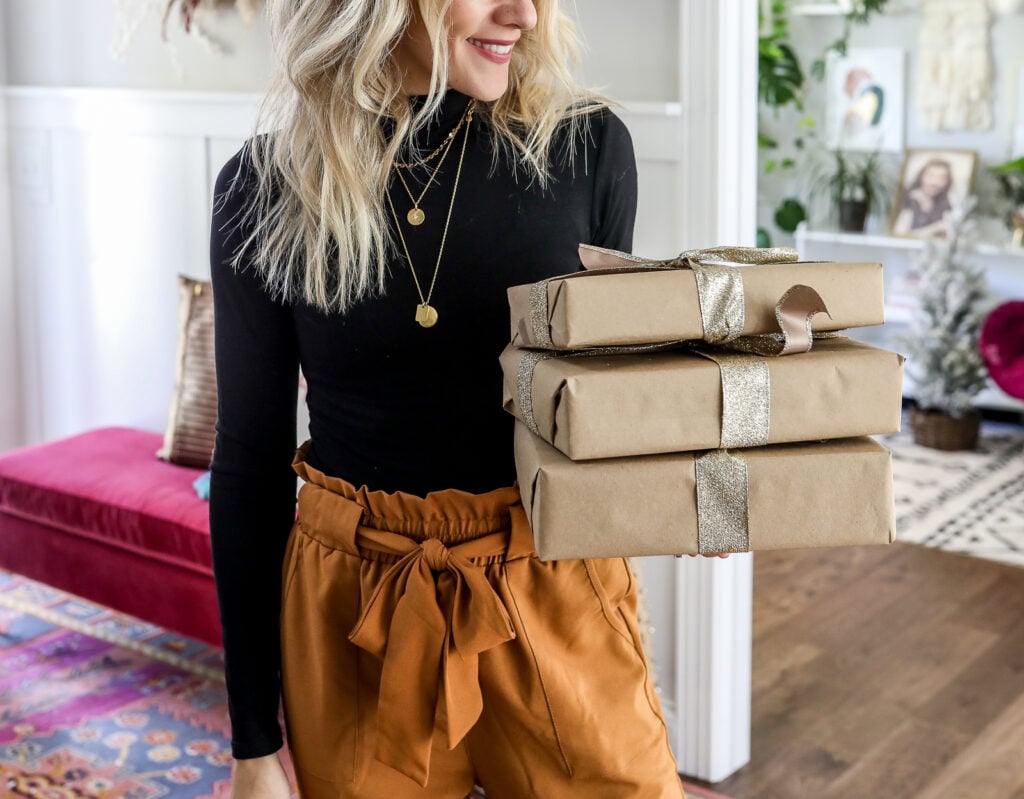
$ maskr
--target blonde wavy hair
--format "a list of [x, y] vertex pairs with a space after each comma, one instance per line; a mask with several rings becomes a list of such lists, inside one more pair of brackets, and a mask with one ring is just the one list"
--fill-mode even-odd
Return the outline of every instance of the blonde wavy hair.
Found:
[[[259, 108], [255, 129], [271, 131], [248, 139], [242, 156], [252, 164], [256, 184], [249, 187], [239, 225], [247, 232], [231, 262], [234, 269], [250, 259], [273, 297], [293, 300], [297, 294], [324, 312], [342, 311], [367, 294], [383, 292], [388, 254], [393, 251], [384, 198], [391, 164], [404, 143], [409, 158], [421, 157], [413, 138], [438, 109], [448, 82], [448, 12], [454, 0], [267, 0], [267, 17], [277, 65], [270, 87]], [[553, 0], [536, 0], [537, 25], [523, 34], [512, 55], [508, 90], [494, 102], [477, 102], [477, 115], [491, 135], [492, 173], [502, 156], [546, 188], [557, 132], [568, 122], [563, 158], [574, 159], [576, 142], [589, 125], [589, 112], [615, 104], [607, 97], [578, 85], [572, 75], [579, 63], [579, 43], [574, 22]], [[391, 55], [412, 18], [411, 4], [416, 1], [434, 52], [428, 96], [416, 114], [401, 89], [402, 77]], [[393, 119], [394, 136], [387, 142], [380, 123], [385, 116]]]

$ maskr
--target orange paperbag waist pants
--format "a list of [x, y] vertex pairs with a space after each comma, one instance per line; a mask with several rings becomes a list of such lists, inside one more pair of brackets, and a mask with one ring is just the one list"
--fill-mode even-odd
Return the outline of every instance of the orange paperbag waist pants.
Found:
[[507, 487], [479, 495], [452, 489], [419, 497], [366, 490], [308, 465], [309, 439], [297, 449], [292, 468], [303, 478], [296, 521], [288, 540], [282, 574], [281, 673], [287, 739], [302, 799], [441, 797], [463, 799], [478, 781], [491, 799], [593, 797], [603, 799], [684, 798], [637, 627], [635, 581], [626, 559], [539, 562], [517, 488]]

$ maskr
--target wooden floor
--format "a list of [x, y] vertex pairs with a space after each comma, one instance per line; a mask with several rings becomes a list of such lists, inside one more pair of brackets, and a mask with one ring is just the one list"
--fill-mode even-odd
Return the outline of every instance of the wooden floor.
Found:
[[751, 762], [726, 780], [709, 786], [736, 799], [1024, 799], [1024, 569], [903, 543], [882, 546], [759, 552], [754, 555], [754, 628]]

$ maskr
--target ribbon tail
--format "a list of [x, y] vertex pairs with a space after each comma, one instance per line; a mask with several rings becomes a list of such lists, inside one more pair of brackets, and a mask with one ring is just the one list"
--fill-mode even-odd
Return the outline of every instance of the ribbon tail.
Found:
[[483, 700], [479, 680], [479, 658], [476, 654], [465, 658], [455, 649], [449, 645], [443, 653], [442, 678], [438, 694], [437, 711], [438, 727], [445, 732], [448, 749], [453, 749], [458, 745], [478, 721], [483, 709]]
[[439, 580], [439, 588], [450, 603], [451, 613], [450, 638], [445, 650], [439, 711], [444, 716], [448, 747], [453, 749], [475, 725], [483, 709], [483, 702], [479, 679], [479, 654], [514, 638], [515, 634], [510, 618], [502, 602], [485, 577], [482, 570], [467, 563], [464, 568], [453, 568]]
[[396, 606], [389, 630], [387, 649], [382, 669], [378, 703], [377, 759], [425, 787], [428, 779], [440, 674], [447, 635], [447, 626], [443, 614], [437, 604], [433, 574], [421, 557], [409, 574], [404, 593]]
[[463, 658], [478, 654], [515, 638], [515, 634], [510, 617], [502, 601], [485, 577], [482, 569], [469, 566], [463, 570], [459, 570], [453, 586], [452, 609], [452, 642]]

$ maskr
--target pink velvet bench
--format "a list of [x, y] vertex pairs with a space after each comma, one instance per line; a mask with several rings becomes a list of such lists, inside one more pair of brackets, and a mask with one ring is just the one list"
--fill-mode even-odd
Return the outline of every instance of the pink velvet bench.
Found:
[[166, 463], [155, 456], [163, 438], [162, 434], [124, 427], [105, 427], [57, 440], [0, 453], [0, 567], [12, 571], [214, 645], [221, 646], [219, 616], [211, 563], [208, 504], [195, 493], [192, 483], [204, 470]]

